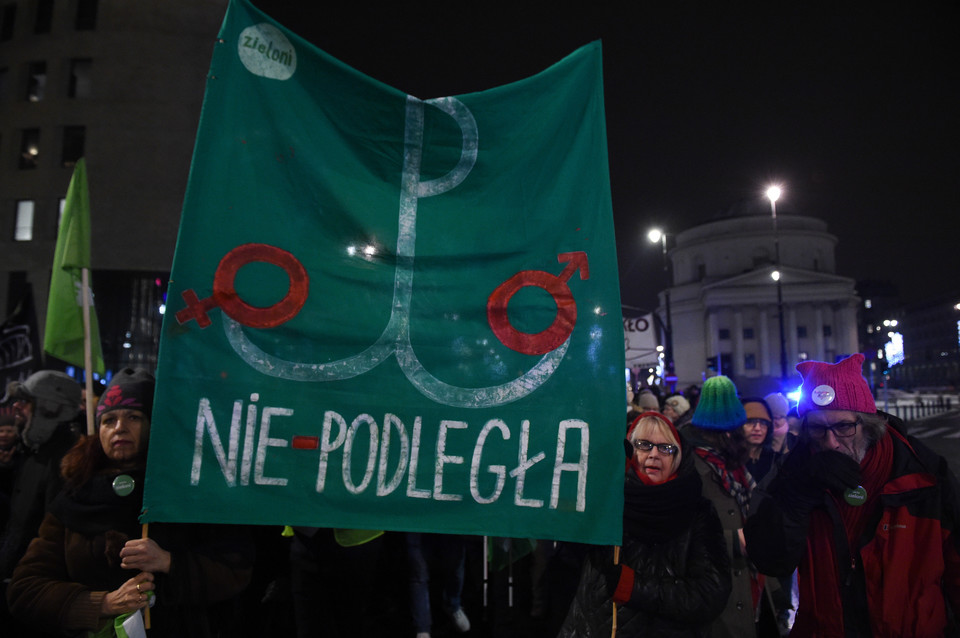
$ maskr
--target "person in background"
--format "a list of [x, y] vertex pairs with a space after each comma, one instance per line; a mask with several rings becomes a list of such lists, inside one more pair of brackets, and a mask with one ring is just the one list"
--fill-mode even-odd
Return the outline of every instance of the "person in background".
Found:
[[0, 543], [3, 537], [9, 515], [9, 505], [14, 482], [21, 458], [21, 451], [19, 443], [19, 434], [13, 414], [1, 414], [0, 419]]
[[724, 610], [731, 587], [729, 562], [719, 519], [711, 503], [703, 497], [700, 477], [694, 467], [694, 459], [670, 420], [657, 412], [644, 412], [632, 423], [624, 443], [628, 455], [624, 484], [623, 540], [619, 563], [615, 563], [613, 549], [609, 547], [592, 547], [583, 566], [576, 595], [559, 634], [560, 638], [611, 636], [614, 602], [617, 606], [617, 636], [624, 638], [635, 636], [704, 636], [712, 621]]
[[409, 574], [410, 609], [417, 638], [430, 638], [433, 621], [431, 610], [429, 585], [431, 578], [439, 581], [444, 611], [461, 634], [470, 631], [471, 624], [461, 605], [461, 596], [463, 587], [466, 545], [463, 536], [448, 534], [432, 534], [407, 532], [406, 539]]
[[764, 574], [789, 575], [798, 565], [799, 605], [791, 636], [871, 636], [875, 638], [953, 635], [960, 606], [960, 501], [956, 479], [945, 460], [905, 433], [903, 422], [893, 416], [878, 412], [870, 388], [862, 375], [863, 355], [857, 353], [835, 364], [806, 360], [796, 366], [803, 380], [797, 414], [803, 419], [800, 440], [784, 461], [777, 476], [747, 522], [745, 535], [751, 558]]
[[73, 428], [79, 413], [80, 385], [63, 371], [43, 370], [30, 375], [26, 380], [9, 384], [8, 393], [20, 431], [22, 455], [16, 472], [10, 497], [10, 514], [0, 547], [0, 580], [7, 581], [31, 540], [35, 537], [47, 509], [61, 490], [60, 461], [76, 440]]
[[253, 559], [253, 545], [246, 528], [222, 525], [183, 525], [158, 523], [151, 526], [149, 538], [142, 538], [140, 516], [154, 386], [153, 377], [144, 371], [125, 369], [115, 375], [97, 407], [97, 432], [82, 438], [63, 458], [64, 489], [51, 505], [35, 538], [14, 570], [7, 593], [11, 613], [34, 631], [66, 635], [102, 631], [117, 619], [145, 608], [152, 594], [156, 597], [150, 636], [209, 636], [222, 633], [230, 635], [232, 619], [238, 617], [237, 610], [215, 606], [238, 595], [249, 581]]
[[663, 409], [663, 414], [673, 422], [676, 428], [680, 431], [689, 423], [693, 413], [689, 402], [682, 394], [675, 394], [665, 399]]
[[719, 375], [707, 379], [702, 388], [698, 404], [690, 424], [684, 432], [693, 446], [695, 467], [703, 482], [703, 495], [711, 501], [719, 514], [724, 533], [725, 549], [731, 566], [732, 591], [724, 611], [711, 625], [710, 635], [719, 638], [748, 638], [756, 635], [754, 606], [760, 601], [760, 586], [756, 574], [748, 560], [742, 538], [742, 528], [748, 513], [751, 494], [755, 484], [744, 464], [747, 458], [747, 447], [742, 427], [747, 417], [733, 382], [727, 376]]
[[760, 484], [772, 469], [777, 455], [771, 448], [769, 444], [772, 433], [772, 420], [770, 412], [764, 400], [757, 398], [744, 398], [742, 402], [746, 415], [746, 421], [742, 427], [748, 450], [748, 456], [745, 464], [747, 469], [756, 483]]
[[658, 396], [653, 391], [648, 388], [645, 388], [638, 393], [636, 401], [637, 405], [644, 411], [659, 411], [660, 406]]
[[798, 436], [790, 431], [788, 416], [789, 412], [789, 403], [786, 397], [780, 392], [767, 394], [764, 399], [771, 414], [773, 425], [770, 441], [770, 447], [774, 452], [785, 454], [792, 449]]

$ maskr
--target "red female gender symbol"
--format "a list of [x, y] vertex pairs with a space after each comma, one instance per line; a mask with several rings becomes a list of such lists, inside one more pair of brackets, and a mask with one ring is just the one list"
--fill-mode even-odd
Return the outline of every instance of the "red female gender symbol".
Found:
[[[518, 272], [496, 288], [488, 299], [487, 308], [488, 322], [495, 335], [507, 347], [524, 354], [541, 355], [552, 351], [565, 342], [574, 329], [577, 316], [576, 303], [566, 282], [579, 269], [581, 280], [590, 278], [586, 253], [580, 251], [570, 253], [562, 253], [557, 257], [560, 263], [569, 262], [559, 276], [543, 271], [530, 270]], [[512, 296], [524, 286], [534, 286], [542, 288], [551, 295], [557, 307], [557, 314], [551, 326], [539, 333], [532, 334], [519, 331], [511, 325], [507, 311], [507, 307]]]
[[[264, 244], [252, 243], [238, 246], [222, 258], [215, 273], [212, 296], [200, 301], [193, 289], [182, 292], [182, 296], [188, 306], [176, 313], [176, 318], [181, 325], [194, 318], [202, 329], [212, 324], [206, 313], [214, 308], [219, 307], [230, 317], [242, 325], [257, 328], [273, 328], [295, 317], [304, 304], [308, 296], [309, 278], [303, 265], [290, 253], [282, 249]], [[289, 279], [289, 288], [285, 297], [274, 305], [263, 308], [254, 307], [241, 300], [234, 287], [236, 274], [242, 266], [256, 262], [264, 262], [283, 268]]]

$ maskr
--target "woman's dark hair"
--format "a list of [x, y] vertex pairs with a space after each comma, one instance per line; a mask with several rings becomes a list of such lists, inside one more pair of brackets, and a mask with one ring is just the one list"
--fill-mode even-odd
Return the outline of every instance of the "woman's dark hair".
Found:
[[82, 436], [64, 456], [61, 462], [61, 473], [65, 481], [65, 488], [76, 488], [90, 480], [97, 472], [107, 465], [108, 459], [103, 450], [98, 434]]
[[733, 470], [745, 464], [749, 455], [749, 449], [741, 426], [729, 431], [725, 431], [702, 428], [690, 425], [690, 429], [694, 431], [694, 437], [703, 441], [720, 452], [726, 463], [728, 469]]

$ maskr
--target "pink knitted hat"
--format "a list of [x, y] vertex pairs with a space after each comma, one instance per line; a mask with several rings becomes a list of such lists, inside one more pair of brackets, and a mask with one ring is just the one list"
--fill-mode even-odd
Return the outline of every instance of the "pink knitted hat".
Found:
[[834, 364], [815, 361], [804, 361], [795, 366], [803, 379], [800, 398], [797, 408], [800, 417], [812, 410], [845, 410], [866, 413], [876, 413], [876, 405], [868, 385], [862, 374], [864, 355], [857, 353]]

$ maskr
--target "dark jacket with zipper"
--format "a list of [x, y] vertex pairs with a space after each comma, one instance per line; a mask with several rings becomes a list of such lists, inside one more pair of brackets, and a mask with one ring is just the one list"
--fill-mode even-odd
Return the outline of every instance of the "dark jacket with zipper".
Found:
[[[689, 522], [680, 532], [661, 539], [644, 538], [630, 532], [631, 527], [626, 520], [620, 563], [633, 569], [633, 585], [628, 602], [617, 606], [617, 636], [699, 637], [709, 635], [710, 624], [723, 610], [730, 592], [730, 569], [720, 521], [711, 503], [700, 495], [700, 480], [693, 466], [693, 453], [683, 455], [679, 473], [694, 485], [694, 496], [684, 505], [688, 510]], [[559, 634], [561, 638], [608, 638], [611, 634], [613, 606], [604, 570], [613, 564], [613, 547], [596, 547], [590, 551], [583, 566], [576, 595]], [[628, 494], [641, 483], [631, 468], [625, 477], [625, 490]]]

